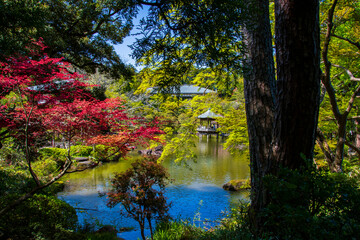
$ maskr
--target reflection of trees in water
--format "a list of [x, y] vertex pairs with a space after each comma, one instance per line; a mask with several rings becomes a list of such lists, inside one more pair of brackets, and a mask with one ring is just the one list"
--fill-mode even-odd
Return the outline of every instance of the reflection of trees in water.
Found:
[[204, 175], [206, 174], [210, 177], [216, 179], [216, 182], [221, 184], [225, 181], [228, 181], [232, 179], [247, 178], [249, 177], [249, 170], [248, 161], [245, 156], [233, 156], [222, 146], [223, 140], [222, 138], [217, 138], [213, 136], [211, 138], [206, 136], [200, 136], [199, 140], [198, 153], [199, 159], [198, 164], [201, 164], [201, 169]]
[[[171, 215], [176, 217], [180, 215], [184, 218], [188, 217], [192, 218], [199, 209], [199, 202], [203, 199], [203, 206], [200, 210], [201, 214], [201, 218], [215, 219], [219, 217], [221, 212], [235, 203], [238, 203], [239, 199], [249, 199], [246, 192], [231, 193], [222, 189], [222, 185], [232, 179], [247, 178], [249, 174], [248, 160], [244, 158], [231, 156], [228, 152], [222, 148], [221, 138], [217, 142], [215, 136], [208, 140], [204, 137], [204, 139], [196, 140], [197, 144], [196, 152], [198, 156], [197, 164], [190, 160], [188, 163], [192, 169], [177, 165], [172, 161], [166, 161], [163, 163], [170, 173], [170, 178], [175, 179], [174, 183], [168, 187], [166, 195], [173, 204]], [[107, 209], [105, 198], [98, 198], [98, 191], [103, 192], [109, 187], [109, 180], [113, 175], [114, 172], [121, 172], [126, 170], [130, 165], [131, 159], [116, 162], [107, 163], [90, 170], [69, 175], [65, 180], [70, 180], [69, 186], [71, 186], [61, 198], [77, 207], [91, 209], [97, 209], [97, 211], [88, 211], [94, 217], [102, 221], [103, 224], [111, 224], [114, 219], [118, 221], [115, 225], [122, 226], [137, 226], [131, 223], [131, 219], [118, 219], [118, 209]], [[88, 219], [88, 217], [81, 213], [80, 220]], [[129, 235], [129, 239], [135, 239], [136, 238]]]
[[[240, 157], [233, 157], [227, 150], [222, 148], [222, 142], [220, 137], [218, 141], [214, 135], [211, 139], [207, 139], [205, 135], [202, 139], [201, 137], [196, 141], [198, 144], [195, 150], [198, 157], [196, 164], [192, 161], [186, 162], [192, 170], [183, 166], [179, 166], [170, 160], [163, 162], [164, 166], [168, 169], [171, 178], [175, 180], [173, 185], [209, 184], [220, 187], [226, 182], [233, 179], [241, 179], [249, 177], [249, 165], [248, 160]], [[122, 160], [118, 162], [106, 163], [93, 169], [78, 173], [73, 174], [67, 178], [71, 181], [71, 191], [88, 189], [88, 191], [98, 191], [110, 187], [109, 179], [113, 174], [115, 172], [121, 172], [126, 170], [130, 165], [131, 159], [126, 160]]]
[[222, 154], [228, 154], [228, 152], [222, 148], [222, 142], [221, 138], [217, 138], [216, 136], [206, 135], [201, 135], [199, 136], [198, 151], [199, 155], [215, 157], [219, 157], [219, 153], [221, 157]]
[[113, 176], [114, 172], [122, 172], [128, 169], [131, 162], [127, 160], [117, 162], [105, 163], [95, 168], [86, 170], [82, 172], [73, 173], [66, 176], [63, 180], [67, 183], [65, 191], [89, 191], [87, 192], [100, 191], [105, 190], [111, 187], [110, 178]]
[[205, 135], [204, 137], [199, 139], [196, 153], [198, 157], [196, 164], [192, 162], [187, 162], [191, 169], [179, 166], [174, 166], [175, 164], [171, 161], [164, 163], [168, 165], [168, 166], [171, 177], [175, 179], [175, 185], [180, 185], [182, 184], [187, 185], [199, 183], [212, 184], [217, 186], [221, 186], [226, 182], [233, 179], [249, 178], [249, 161], [242, 157], [233, 157], [227, 150], [222, 148], [222, 144], [221, 140], [217, 141], [216, 138], [208, 139], [207, 140]]

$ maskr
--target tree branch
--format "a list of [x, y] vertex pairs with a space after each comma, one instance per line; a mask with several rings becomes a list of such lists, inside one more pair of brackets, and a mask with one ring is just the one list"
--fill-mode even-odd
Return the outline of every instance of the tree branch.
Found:
[[339, 39], [347, 41], [347, 42], [356, 47], [360, 50], [360, 44], [359, 42], [355, 42], [347, 38], [345, 38], [335, 34], [332, 34], [330, 35]]
[[329, 163], [329, 165], [334, 162], [335, 156], [327, 142], [325, 137], [320, 128], [317, 128], [316, 135], [317, 135], [316, 140], [317, 143], [320, 148], [324, 154], [327, 162]]
[[148, 2], [142, 1], [140, 1], [141, 4], [151, 6], [156, 7], [159, 9], [160, 15], [164, 20], [166, 25], [170, 30], [174, 31], [178, 31], [186, 28], [192, 24], [194, 24], [197, 22], [193, 21], [186, 21], [186, 23], [184, 25], [180, 26], [172, 26], [168, 18], [162, 8], [163, 4], [157, 2], [155, 3]]
[[355, 151], [356, 151], [359, 157], [360, 157], [360, 149], [354, 145], [349, 141], [347, 141], [346, 139], [345, 144], [351, 148]]
[[328, 12], [328, 16], [326, 21], [327, 27], [326, 33], [321, 55], [322, 55], [322, 59], [324, 63], [324, 72], [321, 77], [321, 80], [325, 87], [327, 92], [328, 92], [330, 102], [333, 113], [337, 121], [340, 122], [342, 117], [337, 103], [335, 91], [330, 78], [331, 64], [328, 59], [327, 55], [328, 55], [330, 40], [331, 42], [331, 34], [333, 26], [333, 18], [336, 5], [338, 1], [339, 0], [334, 0], [331, 7]]
[[349, 114], [353, 106], [353, 104], [356, 98], [358, 93], [359, 93], [360, 89], [360, 83], [357, 88], [353, 93], [348, 103], [348, 105], [346, 111], [347, 115]]
[[338, 68], [340, 68], [346, 71], [346, 72], [350, 78], [351, 81], [360, 81], [360, 78], [358, 78], [354, 77], [354, 76], [350, 70], [345, 68], [345, 67], [339, 65], [333, 64], [331, 65]]

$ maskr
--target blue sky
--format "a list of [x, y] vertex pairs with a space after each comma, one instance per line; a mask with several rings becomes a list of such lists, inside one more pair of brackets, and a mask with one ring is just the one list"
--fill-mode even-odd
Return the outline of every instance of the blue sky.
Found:
[[135, 36], [130, 36], [125, 38], [122, 44], [114, 46], [116, 52], [120, 57], [123, 61], [123, 62], [127, 64], [133, 64], [131, 65], [135, 66], [135, 60], [130, 57], [132, 56], [128, 56], [131, 54], [131, 50], [130, 47], [127, 46], [130, 45], [135, 41]]
[[114, 46], [116, 52], [126, 64], [130, 64], [134, 66], [135, 66], [135, 60], [131, 58], [132, 57], [128, 55], [130, 55], [132, 51], [129, 46], [130, 45], [134, 42], [137, 36], [135, 36], [131, 35], [131, 34], [135, 34], [137, 31], [136, 29], [138, 24], [139, 24], [140, 19], [146, 16], [148, 12], [149, 7], [147, 6], [145, 6], [142, 10], [141, 8], [136, 19], [134, 19], [134, 27], [130, 34], [130, 36], [126, 37], [123, 42], [122, 44]]

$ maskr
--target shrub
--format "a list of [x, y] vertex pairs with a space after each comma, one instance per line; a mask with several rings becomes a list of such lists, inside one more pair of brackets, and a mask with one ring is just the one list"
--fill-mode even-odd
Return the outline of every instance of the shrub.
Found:
[[90, 156], [93, 150], [93, 148], [92, 146], [78, 145], [73, 145], [75, 146], [71, 146], [70, 151], [71, 156], [76, 157], [86, 157]]
[[86, 233], [88, 234], [84, 234], [84, 239], [89, 240], [118, 240], [120, 239], [116, 236], [115, 236], [111, 233]]
[[[2, 198], [8, 195], [15, 194], [20, 194], [28, 192], [35, 186], [34, 180], [31, 177], [28, 171], [12, 165], [0, 164], [0, 174], [1, 178], [0, 185], [0, 197]], [[47, 195], [54, 195], [59, 192], [63, 190], [65, 184], [61, 181], [57, 181], [41, 191], [43, 193]]]
[[103, 145], [96, 145], [94, 151], [91, 152], [91, 156], [97, 161], [106, 161], [113, 160], [117, 158], [118, 158], [120, 153], [117, 153], [116, 148], [114, 147], [110, 147]]
[[37, 161], [32, 164], [33, 168], [33, 169], [37, 174], [40, 177], [48, 176], [55, 173], [59, 170], [58, 162], [57, 162], [52, 158], [48, 158], [46, 159]]
[[[0, 229], [5, 235], [5, 237], [13, 239], [52, 239], [57, 240], [64, 239], [71, 239], [77, 227], [77, 217], [75, 209], [65, 202], [58, 199], [54, 196], [49, 196], [38, 194], [27, 200], [7, 214], [0, 216], [1, 227]], [[19, 196], [12, 195], [0, 200], [2, 205], [7, 201], [11, 201]]]
[[168, 218], [167, 213], [169, 206], [166, 202], [164, 194], [168, 178], [168, 175], [165, 168], [154, 160], [143, 159], [145, 160], [138, 160], [132, 163], [132, 167], [123, 173], [116, 173], [113, 179], [111, 180], [112, 184], [112, 190], [108, 194], [109, 200], [107, 204], [108, 206], [113, 207], [119, 203], [123, 206], [121, 213], [122, 214], [135, 220], [139, 223], [142, 237], [145, 240], [144, 230], [146, 220], [149, 225], [151, 236], [153, 236], [151, 221], [155, 218], [159, 220], [163, 220]]
[[192, 240], [199, 239], [199, 238], [204, 231], [204, 230], [191, 225], [186, 222], [179, 220], [175, 220], [177, 221], [164, 221], [157, 224], [153, 238], [155, 240]]
[[45, 160], [49, 159], [54, 161], [57, 163], [57, 167], [59, 168], [62, 167], [66, 160], [67, 155], [67, 151], [66, 149], [58, 148], [41, 148], [43, 149], [39, 149], [39, 160]]
[[282, 239], [348, 239], [352, 237], [360, 238], [360, 210], [358, 206], [360, 205], [360, 193], [357, 182], [343, 174], [320, 171], [314, 168], [310, 168], [300, 171], [294, 171], [282, 168], [278, 176], [267, 176], [265, 180], [266, 185], [270, 192], [271, 202], [261, 214], [265, 216], [267, 220], [265, 224], [266, 234], [272, 236]]
[[29, 191], [34, 183], [28, 172], [21, 168], [13, 165], [4, 164], [3, 162], [0, 162], [0, 174], [1, 178], [0, 185], [0, 196], [3, 197], [7, 195], [16, 193]]
[[0, 160], [4, 162], [13, 164], [14, 165], [21, 165], [22, 161], [19, 160], [25, 159], [24, 153], [18, 148], [15, 147], [15, 144], [5, 143], [0, 150]]

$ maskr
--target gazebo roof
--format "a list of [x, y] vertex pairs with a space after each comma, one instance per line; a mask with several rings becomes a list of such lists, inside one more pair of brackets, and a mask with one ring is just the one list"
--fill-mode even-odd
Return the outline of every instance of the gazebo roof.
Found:
[[204, 113], [198, 116], [199, 119], [214, 119], [218, 117], [224, 117], [220, 115], [213, 113], [210, 109], [208, 110]]

